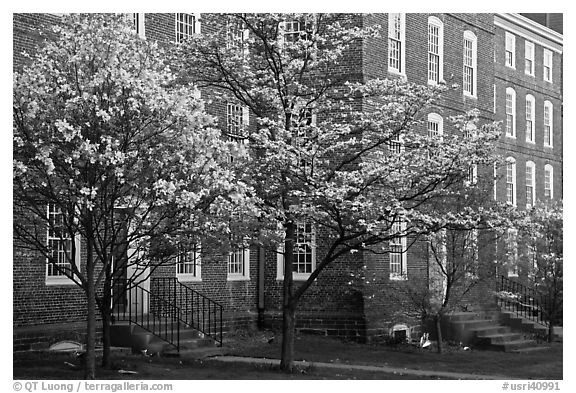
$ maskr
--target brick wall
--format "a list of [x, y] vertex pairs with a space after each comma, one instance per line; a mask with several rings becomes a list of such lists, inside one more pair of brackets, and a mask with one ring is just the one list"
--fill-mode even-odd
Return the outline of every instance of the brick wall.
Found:
[[[562, 125], [561, 56], [554, 52], [554, 81], [552, 85], [542, 81], [542, 47], [536, 44], [536, 78], [523, 76], [523, 69], [512, 71], [503, 66], [504, 42], [503, 29], [494, 25], [494, 14], [406, 14], [406, 77], [409, 82], [427, 83], [427, 22], [430, 15], [436, 16], [444, 23], [444, 79], [451, 89], [444, 94], [433, 110], [445, 118], [472, 108], [480, 109], [482, 123], [504, 118], [505, 98], [504, 91], [507, 86], [515, 86], [517, 102], [517, 140], [502, 138], [499, 148], [517, 159], [518, 206], [526, 205], [523, 197], [525, 163], [528, 158], [536, 163], [536, 190], [538, 197], [543, 195], [544, 164], [553, 163], [555, 199], [562, 196]], [[423, 242], [415, 242], [408, 252], [408, 281], [389, 281], [389, 262], [387, 254], [348, 255], [328, 266], [301, 299], [297, 319], [297, 329], [329, 335], [357, 337], [388, 335], [392, 326], [401, 323], [416, 327], [420, 321], [411, 312], [409, 302], [392, 294], [396, 285], [426, 285], [428, 276], [427, 245]], [[252, 248], [250, 256], [250, 281], [227, 281], [226, 255], [215, 245], [203, 245], [201, 281], [186, 284], [225, 306], [225, 331], [232, 331], [240, 326], [253, 326], [258, 317], [258, 274], [259, 252], [265, 252], [264, 320], [268, 326], [277, 326], [281, 312], [282, 281], [277, 278], [277, 258], [275, 252]], [[14, 282], [14, 326], [45, 324], [66, 321], [77, 321], [83, 318], [84, 301], [81, 292], [74, 287], [46, 286], [44, 282], [44, 261], [38, 255], [17, 251], [14, 256], [13, 274]], [[387, 77], [387, 61], [388, 41], [386, 37], [388, 18], [386, 14], [354, 15], [341, 15], [345, 21], [359, 25], [381, 24], [383, 36], [353, 44], [346, 54], [339, 71], [353, 81]], [[22, 50], [33, 51], [41, 37], [33, 28], [45, 29], [60, 19], [56, 14], [15, 14], [14, 19], [14, 69], [23, 65]], [[477, 36], [477, 99], [466, 96], [462, 93], [463, 34], [467, 29]], [[175, 39], [174, 14], [145, 14], [146, 38], [168, 45]], [[526, 145], [523, 134], [524, 98], [529, 91], [536, 98], [536, 145]], [[215, 117], [220, 128], [226, 125], [226, 102], [214, 91], [202, 90], [207, 111]], [[554, 104], [554, 149], [543, 148], [543, 102], [546, 98]], [[215, 29], [217, 15], [202, 15], [202, 31]], [[516, 64], [523, 65], [523, 38], [516, 36]], [[175, 276], [175, 266], [158, 268], [154, 276]], [[325, 234], [319, 233], [317, 238], [319, 259], [326, 250]], [[362, 272], [374, 281], [350, 284], [352, 274], [357, 275]], [[471, 292], [470, 300], [487, 294], [490, 283]], [[498, 183], [498, 199], [504, 198], [505, 183]], [[496, 85], [496, 114], [493, 113], [493, 85]], [[444, 133], [453, 131], [448, 121], [444, 121]]]

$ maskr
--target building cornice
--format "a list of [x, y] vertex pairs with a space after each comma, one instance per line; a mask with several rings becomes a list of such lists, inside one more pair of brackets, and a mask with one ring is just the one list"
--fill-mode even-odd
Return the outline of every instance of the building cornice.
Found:
[[495, 18], [499, 17], [518, 26], [528, 30], [534, 33], [539, 35], [543, 38], [549, 40], [558, 45], [563, 46], [563, 35], [553, 30], [538, 23], [519, 14], [515, 13], [499, 13], [495, 14]]

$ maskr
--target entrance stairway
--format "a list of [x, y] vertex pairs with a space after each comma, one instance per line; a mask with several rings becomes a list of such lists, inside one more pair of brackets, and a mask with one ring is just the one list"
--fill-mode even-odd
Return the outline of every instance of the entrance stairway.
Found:
[[506, 310], [482, 310], [484, 311], [461, 312], [452, 313], [445, 316], [444, 325], [445, 329], [444, 334], [447, 339], [459, 342], [466, 346], [478, 349], [512, 352], [523, 352], [549, 348], [545, 343], [546, 327], [524, 318]]
[[[164, 340], [150, 331], [142, 327], [127, 321], [120, 321], [111, 326], [111, 346], [131, 348], [133, 353], [141, 353], [148, 356], [160, 355], [161, 356], [195, 356], [200, 357], [211, 355], [220, 354], [220, 349], [216, 346], [216, 342], [195, 329], [181, 325], [179, 331], [178, 346], [176, 346], [168, 340]], [[165, 330], [165, 328], [159, 328]]]
[[132, 348], [133, 352], [140, 352], [150, 356], [154, 354], [171, 355], [180, 355], [210, 351], [200, 349], [215, 348], [217, 343], [222, 347], [222, 322], [223, 306], [179, 282], [176, 278], [152, 279], [150, 291], [137, 284], [123, 283], [125, 290], [121, 301], [115, 304], [114, 322], [111, 327], [111, 345], [119, 347], [127, 347]]

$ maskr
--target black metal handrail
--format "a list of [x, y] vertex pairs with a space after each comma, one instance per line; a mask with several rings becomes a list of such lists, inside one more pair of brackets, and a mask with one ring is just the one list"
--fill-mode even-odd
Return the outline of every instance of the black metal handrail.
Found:
[[548, 327], [548, 310], [550, 310], [549, 300], [547, 296], [523, 284], [502, 276], [497, 286], [497, 301], [499, 306], [515, 313], [520, 316]]
[[177, 306], [180, 311], [179, 320], [186, 325], [191, 327], [212, 338], [221, 346], [223, 341], [223, 306], [217, 302], [180, 282], [176, 277], [154, 277], [151, 281], [151, 290], [158, 296]]
[[125, 283], [126, 299], [127, 303], [126, 306], [116, 310], [115, 317], [117, 321], [126, 321], [142, 328], [173, 346], [179, 351], [180, 349], [180, 317], [181, 312], [175, 303], [171, 303], [148, 290], [126, 279]]

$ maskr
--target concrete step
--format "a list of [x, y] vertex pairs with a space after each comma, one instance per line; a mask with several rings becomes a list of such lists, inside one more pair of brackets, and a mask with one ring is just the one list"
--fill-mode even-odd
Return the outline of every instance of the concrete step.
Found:
[[498, 335], [502, 334], [511, 333], [511, 329], [509, 327], [500, 325], [490, 325], [486, 326], [471, 328], [470, 330], [475, 333], [477, 337], [482, 337]]
[[498, 320], [499, 314], [499, 310], [487, 310], [483, 311], [459, 312], [450, 313], [445, 316], [447, 321], [452, 322], [464, 321], [473, 320]]
[[478, 335], [477, 337], [479, 341], [487, 341], [491, 344], [498, 344], [511, 342], [525, 339], [521, 333], [508, 332], [510, 333], [483, 334]]

